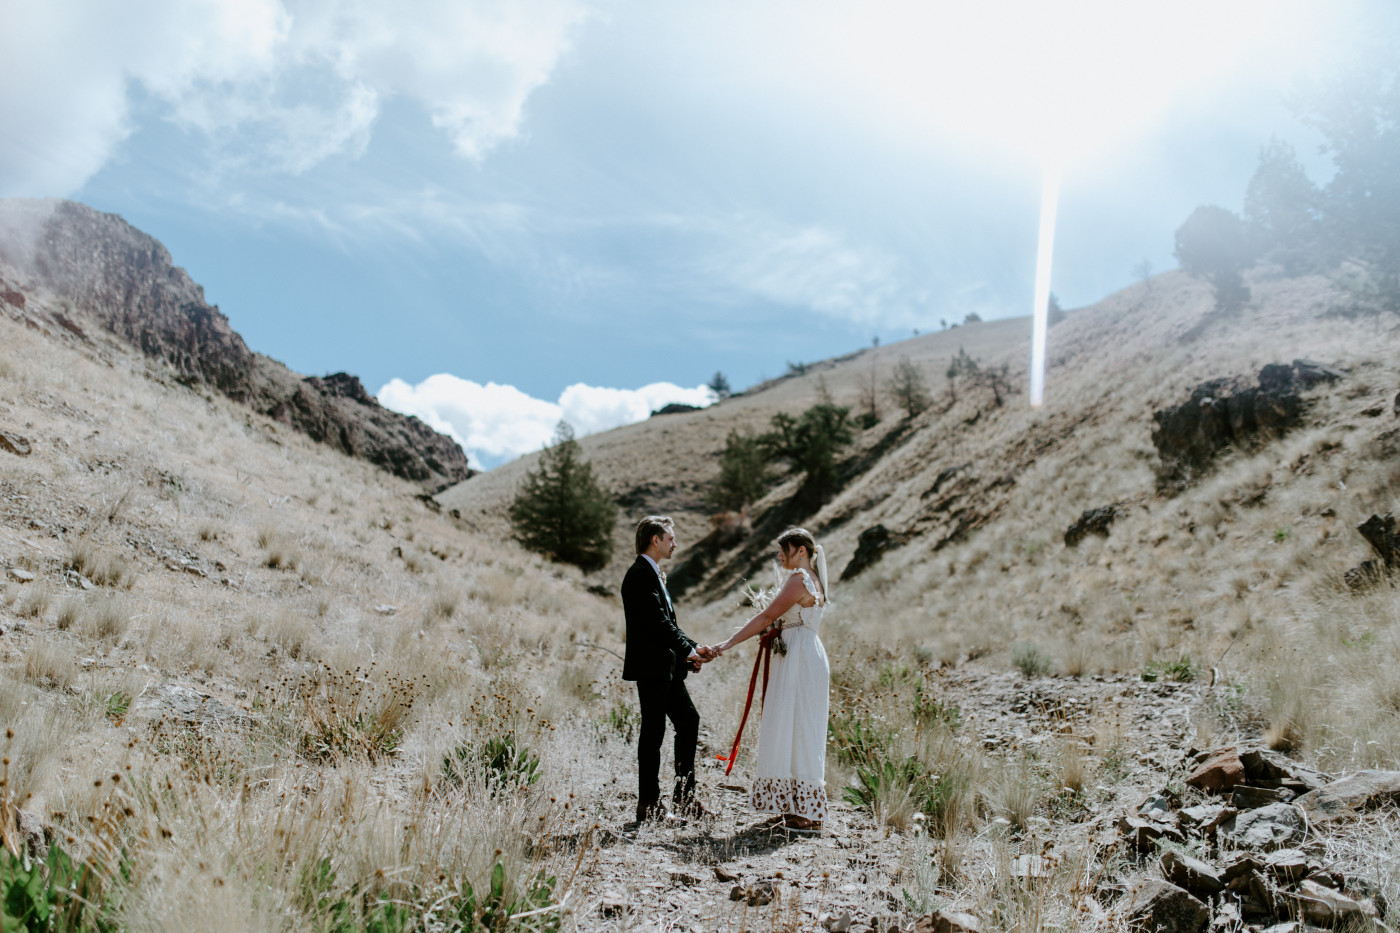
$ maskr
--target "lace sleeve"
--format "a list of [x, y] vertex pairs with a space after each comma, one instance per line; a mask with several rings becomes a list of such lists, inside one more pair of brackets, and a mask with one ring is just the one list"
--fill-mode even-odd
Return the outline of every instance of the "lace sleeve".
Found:
[[799, 568], [793, 570], [793, 574], [800, 574], [805, 587], [812, 597], [820, 603], [822, 600], [822, 596], [811, 576], [805, 569]]

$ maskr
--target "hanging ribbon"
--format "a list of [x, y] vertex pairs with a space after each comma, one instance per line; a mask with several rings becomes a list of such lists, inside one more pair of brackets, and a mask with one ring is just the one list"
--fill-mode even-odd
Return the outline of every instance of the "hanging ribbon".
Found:
[[760, 670], [762, 668], [762, 683], [761, 708], [766, 699], [766, 689], [768, 684], [773, 640], [780, 635], [780, 626], [773, 626], [760, 636], [758, 652], [756, 656], [741, 720], [729, 756], [717, 755], [717, 759], [728, 763], [725, 770], [726, 777], [731, 772], [736, 760], [743, 732], [751, 707]]

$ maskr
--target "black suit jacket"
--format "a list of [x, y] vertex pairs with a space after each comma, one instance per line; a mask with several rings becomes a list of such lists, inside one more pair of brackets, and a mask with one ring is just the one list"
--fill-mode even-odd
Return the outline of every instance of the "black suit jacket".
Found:
[[645, 679], [669, 681], [686, 677], [689, 666], [685, 659], [698, 645], [678, 628], [673, 607], [668, 603], [659, 577], [645, 557], [639, 556], [625, 576], [621, 589], [626, 625], [626, 640], [623, 679], [633, 681]]

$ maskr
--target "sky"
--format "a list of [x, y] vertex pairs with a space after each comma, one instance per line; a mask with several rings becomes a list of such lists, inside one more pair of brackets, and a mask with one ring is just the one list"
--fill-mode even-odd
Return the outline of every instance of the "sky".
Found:
[[1261, 146], [1274, 136], [1292, 142], [1317, 181], [1328, 171], [1317, 140], [1287, 106], [1302, 81], [1326, 78], [1397, 13], [1387, 0], [1011, 0], [656, 2], [635, 0], [209, 0], [52, 0], [5, 6], [0, 34], [0, 196], [68, 197], [117, 214], [163, 242], [252, 346], [305, 374], [352, 371], [389, 407], [418, 415], [461, 443], [475, 466], [489, 468], [547, 443], [561, 417], [583, 434], [642, 419], [668, 401], [705, 404], [716, 371], [738, 389], [803, 363], [941, 328], [973, 312], [990, 319], [1031, 313], [1041, 175], [1049, 162], [1063, 173], [1051, 287], [1066, 308], [1089, 304], [1135, 280], [1134, 267], [1172, 268], [1173, 231], [1199, 203], [1238, 209]]

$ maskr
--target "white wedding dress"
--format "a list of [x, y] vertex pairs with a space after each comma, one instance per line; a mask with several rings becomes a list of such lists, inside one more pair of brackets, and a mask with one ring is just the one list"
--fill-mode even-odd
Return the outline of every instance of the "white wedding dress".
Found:
[[824, 780], [829, 698], [829, 663], [818, 633], [825, 606], [817, 586], [805, 570], [795, 570], [818, 603], [809, 609], [796, 604], [781, 616], [781, 637], [786, 647], [786, 654], [773, 653], [767, 692], [762, 712], [756, 773], [750, 796], [751, 806], [758, 811], [794, 815], [819, 821], [825, 818], [827, 800]]

